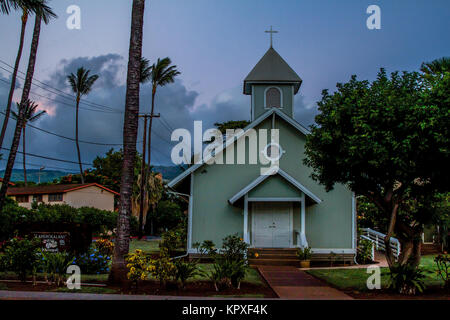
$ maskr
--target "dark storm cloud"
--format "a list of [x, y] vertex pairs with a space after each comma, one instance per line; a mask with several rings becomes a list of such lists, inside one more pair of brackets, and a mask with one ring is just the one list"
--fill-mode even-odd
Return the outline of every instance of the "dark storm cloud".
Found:
[[[55, 89], [71, 93], [71, 89], [67, 81], [67, 75], [82, 67], [91, 70], [91, 74], [98, 74], [99, 78], [89, 95], [83, 98], [97, 105], [91, 105], [84, 103], [80, 104], [79, 133], [81, 141], [115, 144], [122, 144], [122, 139], [125, 98], [126, 60], [118, 54], [108, 54], [95, 57], [80, 57], [70, 60], [62, 60], [46, 83]], [[155, 112], [161, 114], [161, 118], [155, 118], [153, 125], [152, 164], [171, 165], [170, 155], [171, 149], [177, 142], [171, 142], [172, 129], [185, 128], [192, 132], [194, 120], [203, 120], [203, 130], [214, 127], [214, 123], [232, 120], [250, 120], [250, 98], [242, 94], [241, 85], [225, 91], [215, 97], [211, 103], [194, 107], [199, 94], [186, 88], [179, 78], [174, 83], [158, 89], [155, 101]], [[41, 92], [47, 96], [51, 96], [52, 100], [41, 99], [37, 96], [31, 96], [44, 108], [50, 113], [33, 125], [67, 137], [75, 137], [75, 101], [63, 95], [52, 95], [48, 92]], [[29, 127], [27, 137], [27, 152], [77, 162], [75, 142], [44, 133]], [[298, 95], [295, 100], [295, 119], [305, 125], [311, 125], [317, 112], [316, 108], [306, 106], [302, 96]], [[102, 155], [111, 148], [119, 149], [121, 146], [103, 146], [81, 143], [82, 162], [91, 163], [96, 156]], [[27, 163], [77, 170], [77, 165], [72, 163], [64, 163], [29, 157]], [[141, 112], [149, 113], [151, 106], [151, 85], [148, 83], [141, 86]], [[1, 84], [0, 89], [0, 100], [6, 102], [9, 86]], [[142, 121], [137, 141], [142, 141]], [[8, 129], [8, 135], [12, 137], [13, 125]], [[142, 143], [139, 143], [138, 150], [142, 149]], [[20, 154], [17, 161], [21, 161]]]

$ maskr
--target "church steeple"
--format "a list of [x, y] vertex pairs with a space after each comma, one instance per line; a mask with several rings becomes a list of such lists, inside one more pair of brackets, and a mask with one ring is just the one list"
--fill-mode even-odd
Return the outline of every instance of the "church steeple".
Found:
[[293, 117], [293, 98], [298, 92], [302, 83], [302, 79], [297, 74], [278, 53], [272, 46], [268, 50], [244, 80], [243, 93], [247, 95], [252, 95], [252, 121], [260, 115], [272, 107], [276, 107], [291, 117]]

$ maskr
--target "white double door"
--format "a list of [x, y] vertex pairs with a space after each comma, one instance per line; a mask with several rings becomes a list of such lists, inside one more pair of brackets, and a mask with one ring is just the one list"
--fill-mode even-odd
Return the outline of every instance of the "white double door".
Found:
[[287, 248], [291, 246], [292, 242], [292, 203], [288, 202], [254, 202], [252, 205], [252, 245], [257, 248]]

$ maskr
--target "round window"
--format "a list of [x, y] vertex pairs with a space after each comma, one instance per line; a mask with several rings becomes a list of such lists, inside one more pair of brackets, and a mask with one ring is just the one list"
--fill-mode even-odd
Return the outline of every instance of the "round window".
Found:
[[284, 152], [279, 144], [275, 143], [269, 143], [265, 148], [263, 152], [264, 152], [264, 156], [270, 161], [274, 162], [279, 160]]

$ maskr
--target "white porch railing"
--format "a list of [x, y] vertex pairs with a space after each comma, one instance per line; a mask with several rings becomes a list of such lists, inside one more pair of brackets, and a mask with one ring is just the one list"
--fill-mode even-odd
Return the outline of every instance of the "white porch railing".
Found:
[[[385, 246], [384, 239], [386, 235], [377, 231], [373, 230], [369, 228], [363, 228], [361, 229], [362, 233], [360, 236], [361, 238], [366, 239], [373, 242], [374, 244], [374, 249], [377, 250], [381, 251], [385, 251]], [[393, 237], [391, 237], [390, 242], [390, 246], [395, 257], [398, 258], [399, 255], [401, 251], [400, 244], [399, 240]]]

